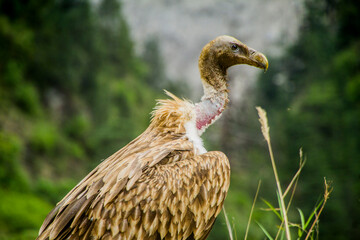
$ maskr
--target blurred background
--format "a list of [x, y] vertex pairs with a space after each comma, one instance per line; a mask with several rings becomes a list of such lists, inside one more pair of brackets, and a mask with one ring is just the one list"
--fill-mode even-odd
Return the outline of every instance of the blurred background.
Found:
[[[155, 99], [166, 97], [161, 89], [166, 89], [180, 96], [198, 101], [202, 93], [197, 64], [197, 59], [203, 46], [218, 35], [226, 34], [234, 36], [251, 47], [267, 55], [270, 65], [266, 74], [249, 66], [236, 66], [229, 70], [231, 105], [220, 120], [203, 135], [207, 150], [222, 150], [228, 155], [232, 166], [231, 186], [225, 205], [238, 240], [243, 238], [258, 180], [263, 180], [259, 196], [276, 205], [276, 189], [267, 149], [259, 127], [255, 106], [262, 106], [268, 113], [271, 136], [280, 177], [285, 187], [297, 170], [299, 163], [299, 148], [303, 148], [307, 162], [301, 175], [293, 202], [295, 210], [289, 213], [291, 222], [301, 222], [296, 207], [308, 215], [322, 196], [324, 176], [332, 182], [333, 192], [320, 218], [319, 239], [360, 239], [360, 4], [359, 0], [203, 0], [195, 1], [151, 0], [0, 0], [0, 239], [34, 239], [46, 215], [68, 191], [102, 160], [123, 146], [147, 128]], [[264, 234], [254, 221], [260, 222], [274, 236], [280, 223], [273, 214], [262, 210], [266, 205], [258, 199], [248, 239], [265, 239]], [[228, 235], [222, 214], [208, 239], [226, 239]]]

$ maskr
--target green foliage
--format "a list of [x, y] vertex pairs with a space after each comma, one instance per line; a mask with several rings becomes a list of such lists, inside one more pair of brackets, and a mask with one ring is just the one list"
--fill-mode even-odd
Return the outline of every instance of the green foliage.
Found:
[[29, 143], [32, 150], [37, 152], [40, 153], [45, 153], [50, 154], [55, 151], [54, 150], [58, 143], [58, 141], [57, 137], [58, 137], [57, 131], [54, 125], [46, 122], [39, 122], [33, 126], [31, 135], [29, 139]]
[[68, 179], [54, 182], [48, 179], [42, 178], [41, 178], [37, 180], [37, 181], [34, 192], [40, 197], [47, 200], [53, 204], [55, 204], [63, 197], [75, 186], [77, 182], [73, 180]]
[[[0, 1], [0, 188], [0, 239], [34, 239], [45, 215], [78, 181], [98, 163], [134, 138], [149, 125], [150, 113], [161, 90], [153, 87], [154, 82], [146, 80], [153, 68], [160, 71], [162, 67], [158, 48], [152, 51], [153, 56], [158, 56], [157, 62], [151, 65], [135, 55], [127, 24], [121, 13], [121, 3], [117, 0], [102, 0], [96, 5], [87, 0], [79, 1], [66, 0], [16, 1]], [[167, 80], [164, 76], [158, 83]]]
[[66, 132], [68, 136], [74, 139], [81, 140], [85, 140], [91, 130], [91, 123], [89, 119], [89, 116], [84, 113], [80, 113], [73, 116], [67, 120], [64, 127]]
[[[121, 4], [116, 0], [101, 0], [97, 5], [88, 0], [77, 1], [67, 0], [0, 1], [0, 221], [0, 239], [34, 239], [43, 219], [52, 206], [58, 201], [94, 166], [142, 132], [149, 123], [149, 114], [162, 87], [177, 93], [179, 86], [167, 79], [156, 40], [149, 40], [143, 58], [136, 57], [125, 18], [121, 13]], [[359, 145], [360, 127], [360, 73], [359, 14], [358, 1], [346, 0], [321, 2], [307, 0], [306, 4], [307, 14], [297, 43], [289, 49], [287, 55], [280, 59], [270, 59], [270, 69], [259, 82], [257, 103], [267, 109], [270, 117], [275, 149], [278, 153], [280, 176], [288, 177], [295, 170], [291, 160], [297, 158], [298, 147], [303, 146], [310, 159], [298, 190], [297, 200], [305, 205], [301, 212], [291, 213], [290, 217], [296, 216], [303, 227], [304, 218], [311, 210], [321, 191], [323, 175], [333, 180], [334, 191], [321, 222], [320, 239], [357, 239], [360, 235], [357, 217], [360, 213], [360, 184], [358, 180], [360, 151]], [[228, 132], [221, 132], [221, 145], [232, 161], [233, 172], [231, 189], [226, 204], [231, 223], [237, 226], [234, 235], [243, 236], [252, 200], [248, 193], [256, 188], [257, 176], [269, 180], [268, 172], [264, 166], [265, 153], [260, 151], [253, 129], [258, 129], [256, 122], [240, 125], [242, 132], [248, 128], [252, 137], [245, 136], [247, 145], [239, 150], [237, 143], [243, 140], [237, 135], [228, 143]], [[256, 119], [254, 111], [243, 111], [237, 116], [225, 116], [228, 129], [240, 129], [234, 118]], [[260, 222], [266, 230], [277, 218], [255, 208], [253, 219]], [[208, 239], [219, 239], [226, 235], [225, 221], [221, 215]], [[271, 181], [264, 181], [263, 196], [276, 200]], [[248, 239], [260, 239], [264, 234], [251, 228]], [[182, 83], [182, 92], [188, 91]]]
[[0, 184], [1, 188], [20, 190], [25, 190], [28, 188], [28, 184], [24, 170], [21, 166], [19, 160], [23, 146], [21, 141], [16, 135], [10, 134], [5, 133], [0, 131]]
[[359, 30], [352, 28], [359, 23], [360, 10], [358, 2], [349, 0], [336, 1], [327, 1], [323, 2], [313, 1], [306, 1], [307, 13], [297, 42], [289, 48], [288, 52], [283, 58], [272, 61], [268, 74], [264, 75], [258, 85], [258, 104], [268, 109], [269, 119], [274, 119], [272, 124], [274, 144], [278, 152], [283, 176], [289, 176], [289, 172], [293, 171], [290, 159], [294, 159], [298, 148], [302, 146], [309, 159], [306, 170], [303, 174], [301, 187], [298, 199], [305, 204], [304, 212], [312, 209], [311, 203], [316, 201], [319, 195], [313, 193], [322, 191], [321, 179], [325, 176], [333, 182], [334, 191], [324, 214], [321, 219], [320, 239], [357, 239], [360, 235], [358, 224], [360, 190], [358, 180], [360, 169], [360, 138], [360, 108], [359, 85], [360, 61], [357, 55], [360, 49], [360, 43]]
[[34, 86], [31, 85], [26, 83], [23, 83], [16, 91], [14, 96], [16, 100], [15, 99], [15, 103], [19, 108], [20, 109], [26, 113], [35, 115], [39, 113], [40, 109], [40, 106], [37, 92]]
[[23, 193], [10, 191], [0, 190], [0, 196], [1, 194], [0, 203], [0, 239], [33, 239], [37, 236], [37, 231], [36, 231], [52, 207], [50, 204], [37, 197], [32, 194]]
[[146, 41], [144, 48], [145, 48], [143, 56], [144, 61], [147, 63], [148, 67], [148, 72], [145, 78], [145, 80], [148, 84], [153, 86], [158, 89], [163, 87], [165, 86], [161, 86], [165, 83], [165, 79], [164, 64], [162, 61], [160, 50], [158, 44], [158, 39], [154, 38], [150, 38], [150, 39]]

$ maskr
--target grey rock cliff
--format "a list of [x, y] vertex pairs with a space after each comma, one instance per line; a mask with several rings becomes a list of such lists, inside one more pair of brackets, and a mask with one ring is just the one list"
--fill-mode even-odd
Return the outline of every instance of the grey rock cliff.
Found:
[[[197, 64], [197, 59], [203, 46], [218, 35], [232, 35], [251, 47], [266, 54], [275, 56], [282, 54], [284, 48], [296, 39], [299, 25], [302, 19], [303, 11], [303, 0], [185, 0], [181, 1], [171, 0], [123, 0], [123, 11], [129, 23], [132, 36], [136, 43], [136, 50], [141, 54], [146, 40], [154, 36], [159, 39], [160, 50], [166, 64], [165, 72], [171, 79], [185, 79], [194, 90], [192, 97], [199, 97], [201, 93], [201, 86]], [[247, 81], [232, 81], [231, 91], [237, 93], [231, 95], [235, 102], [239, 102], [247, 91], [254, 83], [258, 69], [247, 68], [243, 66], [230, 69], [230, 77], [235, 78], [240, 76]]]

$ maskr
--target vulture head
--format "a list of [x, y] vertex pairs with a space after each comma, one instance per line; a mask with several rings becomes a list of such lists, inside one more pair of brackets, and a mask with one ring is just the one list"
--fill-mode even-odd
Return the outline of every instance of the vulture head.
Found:
[[201, 77], [206, 91], [208, 84], [217, 91], [226, 89], [226, 83], [227, 79], [226, 74], [228, 68], [234, 65], [241, 64], [246, 64], [260, 68], [266, 71], [268, 67], [268, 61], [265, 55], [247, 46], [238, 40], [232, 37], [224, 35], [216, 38], [207, 44], [202, 50], [199, 60], [199, 66]]

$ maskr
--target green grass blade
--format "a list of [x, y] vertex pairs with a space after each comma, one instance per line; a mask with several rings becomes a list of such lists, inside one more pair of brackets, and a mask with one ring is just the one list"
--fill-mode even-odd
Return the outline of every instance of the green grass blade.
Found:
[[226, 211], [224, 205], [223, 207], [223, 211], [225, 219], [226, 224], [228, 231], [230, 240], [234, 240], [231, 227]]
[[253, 202], [250, 213], [246, 230], [244, 240], [247, 240], [247, 238], [250, 226], [252, 216], [253, 212], [257, 199], [261, 184], [261, 180], [260, 179], [258, 185], [257, 189]]
[[269, 240], [273, 240], [273, 239], [266, 229], [258, 222], [256, 220], [256, 222], [261, 229]]
[[272, 204], [267, 201], [268, 200], [263, 199], [262, 200], [272, 211], [273, 212], [277, 215], [280, 220], [283, 221], [282, 217], [281, 216], [277, 210], [272, 206]]
[[281, 234], [280, 240], [284, 240], [285, 238], [285, 231], [283, 230], [282, 229]]
[[322, 199], [313, 211], [306, 222], [304, 228], [302, 229], [306, 229], [314, 216], [315, 216], [315, 212], [316, 214], [318, 210], [321, 206], [323, 202], [323, 199]]
[[298, 237], [301, 238], [301, 235], [302, 237], [304, 230], [305, 232], [305, 220], [304, 215], [301, 209], [297, 208], [298, 211], [300, 216], [301, 222], [301, 229], [299, 226], [298, 231]]
[[234, 221], [233, 219], [233, 223], [232, 226], [233, 224], [233, 229], [235, 237], [234, 236], [235, 240], [238, 240], [237, 235], [236, 226]]
[[301, 225], [302, 229], [305, 229], [305, 220], [304, 215], [301, 209], [297, 208], [298, 211], [300, 216], [301, 221]]
[[[280, 210], [281, 217], [281, 221], [283, 221], [284, 217], [283, 210], [282, 212], [283, 208], [282, 210], [281, 198], [279, 193], [277, 190], [276, 194], [277, 192], [277, 198]], [[284, 212], [286, 212], [286, 209], [284, 209]]]

